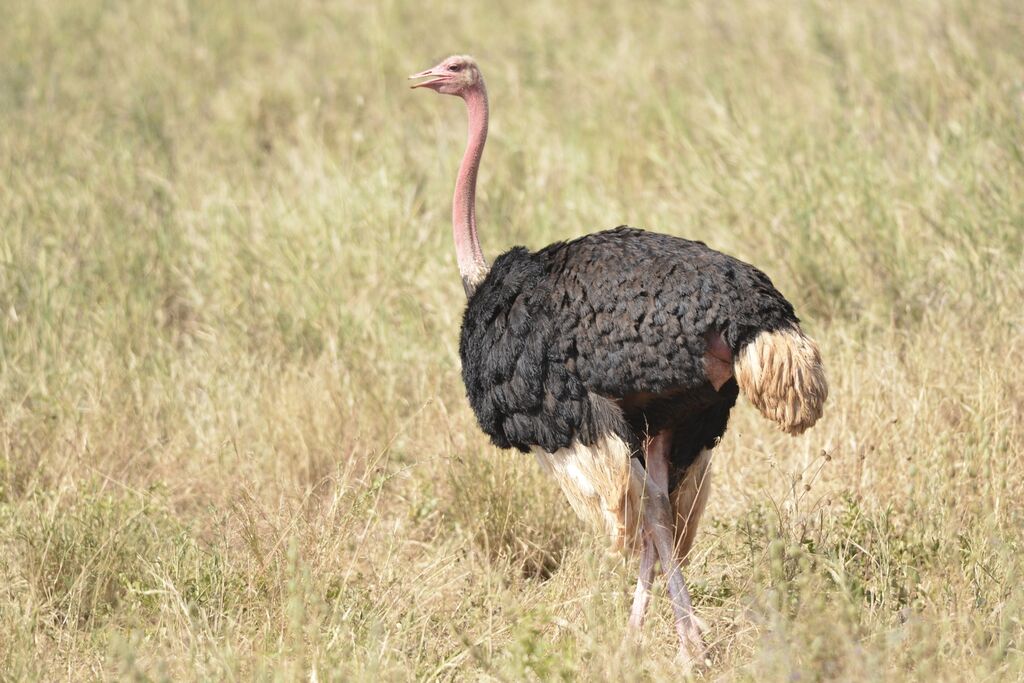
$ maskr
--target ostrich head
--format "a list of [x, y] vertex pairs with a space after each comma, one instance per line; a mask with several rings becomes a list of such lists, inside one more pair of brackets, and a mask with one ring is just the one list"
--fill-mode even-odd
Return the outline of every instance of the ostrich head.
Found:
[[447, 58], [432, 68], [408, 77], [411, 79], [426, 78], [429, 79], [415, 84], [411, 88], [427, 87], [443, 94], [456, 95], [463, 97], [468, 93], [483, 87], [483, 80], [476, 63], [472, 57], [464, 55], [456, 55]]

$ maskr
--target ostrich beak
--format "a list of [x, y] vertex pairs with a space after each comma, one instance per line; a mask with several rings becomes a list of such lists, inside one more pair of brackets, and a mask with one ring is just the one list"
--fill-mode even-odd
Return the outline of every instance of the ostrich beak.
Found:
[[428, 80], [411, 85], [410, 87], [414, 89], [421, 87], [431, 87], [444, 81], [448, 75], [435, 71], [436, 67], [435, 67], [407, 77], [411, 80], [428, 77], [435, 77]]

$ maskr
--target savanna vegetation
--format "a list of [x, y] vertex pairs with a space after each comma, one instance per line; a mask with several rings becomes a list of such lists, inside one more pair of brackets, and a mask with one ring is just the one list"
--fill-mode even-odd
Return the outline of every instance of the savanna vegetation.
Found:
[[407, 88], [405, 77], [452, 53], [473, 53], [488, 79], [493, 118], [478, 200], [484, 248], [492, 256], [514, 244], [536, 246], [625, 222], [703, 241], [762, 267], [793, 303], [822, 347], [833, 388], [825, 418], [805, 436], [791, 440], [741, 403], [716, 456], [713, 492], [687, 577], [708, 632], [711, 680], [1018, 680], [1024, 673], [1024, 5], [1015, 0], [597, 2], [438, 3], [141, 0], [0, 0], [0, 677], [12, 680], [525, 680], [657, 680], [678, 677], [668, 606], [659, 592], [639, 650], [624, 629], [636, 567], [606, 553], [528, 456], [495, 450], [477, 429], [461, 387], [456, 342], [464, 299], [450, 240], [450, 194], [466, 131], [460, 102]]

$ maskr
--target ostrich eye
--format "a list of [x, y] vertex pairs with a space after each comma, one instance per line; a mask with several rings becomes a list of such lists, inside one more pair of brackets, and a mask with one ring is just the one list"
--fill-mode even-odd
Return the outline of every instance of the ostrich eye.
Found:
[[456, 72], [457, 72], [461, 70], [461, 66], [457, 64], [453, 64], [448, 67], [449, 71]]

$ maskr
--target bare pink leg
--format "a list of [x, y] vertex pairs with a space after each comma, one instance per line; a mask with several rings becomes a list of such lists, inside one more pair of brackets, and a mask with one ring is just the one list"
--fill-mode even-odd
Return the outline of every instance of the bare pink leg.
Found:
[[644, 534], [642, 541], [639, 575], [634, 595], [634, 599], [629, 620], [629, 625], [632, 629], [639, 630], [642, 626], [650, 599], [650, 593], [653, 580], [656, 550], [649, 534]]
[[674, 612], [676, 629], [680, 640], [680, 658], [691, 664], [702, 665], [705, 651], [700, 629], [674, 548], [673, 514], [668, 491], [668, 460], [670, 449], [670, 434], [664, 431], [650, 440], [646, 453], [647, 487], [644, 510], [644, 520], [645, 530], [652, 539], [668, 582], [668, 589]]

